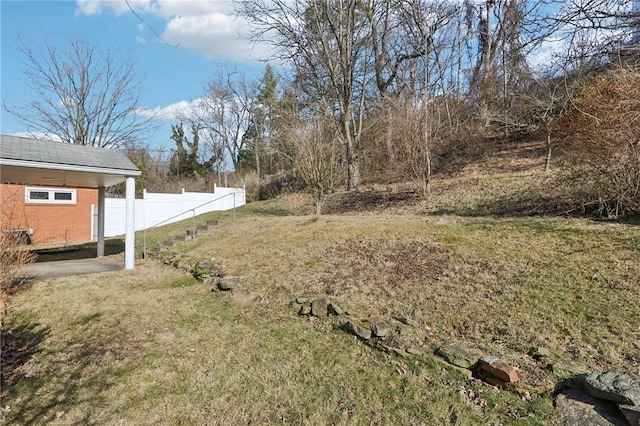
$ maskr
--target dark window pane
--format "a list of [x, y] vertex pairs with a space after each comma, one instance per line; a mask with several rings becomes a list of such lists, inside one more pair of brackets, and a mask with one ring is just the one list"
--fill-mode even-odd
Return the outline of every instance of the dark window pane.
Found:
[[44, 191], [30, 191], [29, 195], [29, 199], [32, 200], [48, 200], [49, 198], [49, 193]]
[[70, 192], [57, 192], [55, 193], [54, 194], [54, 199], [57, 200], [64, 200], [71, 201], [72, 199], [72, 193]]

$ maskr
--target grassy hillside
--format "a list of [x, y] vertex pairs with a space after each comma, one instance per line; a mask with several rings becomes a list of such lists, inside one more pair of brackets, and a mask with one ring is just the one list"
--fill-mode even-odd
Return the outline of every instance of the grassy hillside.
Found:
[[[37, 283], [13, 298], [4, 322], [2, 415], [8, 424], [401, 424], [553, 424], [553, 389], [561, 379], [549, 366], [568, 364], [597, 371], [620, 366], [637, 372], [640, 365], [640, 309], [636, 302], [640, 277], [640, 228], [636, 225], [556, 216], [564, 207], [553, 204], [553, 192], [563, 190], [549, 175], [523, 170], [454, 176], [434, 182], [433, 198], [425, 202], [409, 187], [370, 187], [355, 193], [334, 193], [321, 217], [312, 216], [310, 199], [298, 194], [242, 207], [234, 221], [230, 213], [206, 215], [200, 221], [219, 216], [223, 223], [211, 232], [162, 254], [163, 258], [212, 261], [232, 276], [241, 276], [246, 289], [264, 296], [265, 303], [252, 307], [233, 306], [227, 293], [217, 292], [157, 258], [138, 261], [136, 270], [60, 279]], [[342, 331], [338, 319], [311, 319], [297, 315], [296, 297], [330, 296], [356, 318], [406, 316], [420, 323], [420, 333], [406, 333], [399, 345], [414, 349], [412, 357], [381, 351]], [[519, 370], [521, 392], [501, 391], [478, 380], [470, 381], [432, 355], [437, 345], [456, 341], [507, 360]], [[184, 223], [154, 230], [146, 238], [154, 245], [191, 225]], [[537, 361], [530, 355], [541, 346], [552, 353], [546, 361]]]

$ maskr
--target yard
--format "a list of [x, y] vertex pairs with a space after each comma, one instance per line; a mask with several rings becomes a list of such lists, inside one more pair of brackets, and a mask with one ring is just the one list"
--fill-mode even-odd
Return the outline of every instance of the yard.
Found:
[[[640, 310], [637, 299], [640, 276], [640, 227], [632, 224], [599, 222], [578, 218], [498, 216], [490, 214], [451, 214], [444, 209], [400, 208], [398, 202], [374, 212], [336, 212], [319, 217], [303, 215], [311, 205], [301, 196], [289, 196], [273, 201], [253, 203], [240, 209], [234, 222], [228, 214], [216, 229], [148, 260], [138, 260], [135, 270], [65, 278], [35, 283], [12, 298], [4, 321], [2, 415], [6, 424], [452, 424], [550, 424], [554, 422], [553, 391], [563, 381], [550, 367], [561, 364], [597, 371], [621, 366], [637, 373], [640, 363]], [[414, 356], [382, 351], [341, 330], [340, 319], [299, 316], [295, 298], [329, 296], [357, 318], [407, 316], [429, 331], [413, 338]], [[499, 390], [449, 368], [432, 353], [437, 346], [452, 341], [476, 347], [510, 361], [520, 371], [522, 392]], [[187, 271], [165, 264], [171, 259], [184, 263], [209, 260], [230, 276], [240, 276], [245, 287], [265, 299], [259, 306], [245, 307], [229, 303], [230, 296], [194, 279]], [[153, 243], [161, 241], [184, 225], [172, 225], [147, 238]], [[551, 354], [546, 362], [535, 361], [531, 355], [538, 348], [547, 348]]]

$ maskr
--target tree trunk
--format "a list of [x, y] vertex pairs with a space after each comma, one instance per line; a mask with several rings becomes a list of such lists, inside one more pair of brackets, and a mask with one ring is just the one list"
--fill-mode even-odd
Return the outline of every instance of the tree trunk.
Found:
[[[354, 140], [354, 136], [351, 132], [349, 121], [350, 114], [343, 114], [343, 121], [342, 125], [343, 135], [345, 141], [347, 168], [347, 191], [355, 190], [358, 188], [360, 179], [359, 166], [359, 158], [357, 150], [357, 145]], [[345, 111], [350, 112], [351, 110], [350, 105], [348, 105]]]
[[392, 123], [389, 119], [386, 124], [385, 141], [386, 150], [388, 163], [391, 165], [395, 163], [395, 154], [393, 148], [393, 128]]
[[545, 162], [545, 173], [547, 173], [550, 171], [551, 157], [552, 153], [551, 134], [550, 132], [547, 132], [547, 140], [546, 144], [547, 150], [547, 154]]
[[346, 153], [347, 159], [348, 176], [347, 187], [348, 190], [355, 190], [359, 187], [360, 176], [358, 160], [358, 155], [355, 151], [354, 147], [348, 144]]
[[315, 212], [316, 216], [321, 216], [321, 211], [323, 203], [324, 200], [323, 200], [321, 196], [320, 198], [316, 197], [315, 202]]
[[256, 143], [254, 152], [255, 154], [256, 171], [257, 177], [257, 189], [258, 199], [260, 199], [260, 178], [261, 174], [260, 163], [260, 155], [259, 150], [258, 143]]
[[431, 153], [430, 134], [428, 126], [427, 118], [425, 118], [425, 123], [423, 129], [424, 147], [424, 161], [422, 177], [422, 186], [423, 198], [428, 199], [431, 194]]

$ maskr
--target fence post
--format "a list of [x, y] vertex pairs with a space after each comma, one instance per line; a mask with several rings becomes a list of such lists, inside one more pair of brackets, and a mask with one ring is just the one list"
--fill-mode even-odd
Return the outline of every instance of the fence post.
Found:
[[234, 189], [233, 196], [233, 220], [235, 223], [236, 217], [236, 193]]
[[192, 209], [193, 214], [192, 217], [192, 239], [195, 239], [196, 235], [196, 230], [195, 217], [196, 217], [195, 213], [195, 209]]
[[143, 188], [143, 193], [142, 204], [143, 210], [142, 214], [143, 218], [143, 259], [147, 260], [147, 255], [146, 234], [146, 228], [147, 230], [146, 223], [146, 188]]

